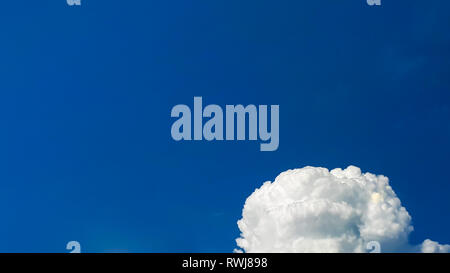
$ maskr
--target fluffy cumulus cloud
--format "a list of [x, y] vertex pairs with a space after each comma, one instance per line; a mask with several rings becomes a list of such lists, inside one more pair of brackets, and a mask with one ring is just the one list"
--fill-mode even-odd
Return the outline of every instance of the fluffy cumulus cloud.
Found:
[[450, 251], [450, 245], [441, 245], [438, 243], [428, 239], [422, 243], [420, 251], [424, 253], [449, 253]]
[[359, 168], [351, 166], [343, 170], [339, 168], [330, 171], [326, 168], [312, 167], [290, 170], [282, 173], [272, 182], [266, 182], [249, 196], [244, 205], [242, 219], [237, 222], [242, 236], [236, 240], [241, 250], [235, 251], [256, 252], [368, 252], [368, 246], [374, 241], [379, 243], [382, 252], [407, 252], [411, 251], [434, 252], [450, 252], [450, 245], [441, 245], [435, 241], [425, 240], [420, 246], [409, 246], [408, 241], [408, 235], [413, 229], [410, 216], [389, 184], [388, 177], [361, 172]]

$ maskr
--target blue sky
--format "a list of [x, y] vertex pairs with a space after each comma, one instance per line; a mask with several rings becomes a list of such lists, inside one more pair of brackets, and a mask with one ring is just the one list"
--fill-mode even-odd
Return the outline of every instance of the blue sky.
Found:
[[[282, 171], [308, 165], [332, 168], [356, 165], [363, 170], [388, 176], [392, 186], [412, 217], [415, 228], [410, 240], [417, 244], [426, 238], [449, 243], [450, 212], [448, 164], [450, 160], [450, 3], [446, 1], [383, 1], [381, 7], [370, 7], [363, 0], [277, 1], [246, 0], [186, 1], [82, 1], [82, 7], [70, 7], [63, 0], [5, 1], [0, 11], [0, 218], [0, 252], [64, 252], [67, 241], [78, 240], [84, 252], [231, 252], [240, 233], [236, 225], [246, 198], [265, 181], [272, 180]], [[174, 142], [170, 135], [170, 109], [177, 104], [193, 104], [193, 96], [202, 96], [205, 104], [280, 104], [280, 146], [276, 152], [259, 152], [259, 142]]]

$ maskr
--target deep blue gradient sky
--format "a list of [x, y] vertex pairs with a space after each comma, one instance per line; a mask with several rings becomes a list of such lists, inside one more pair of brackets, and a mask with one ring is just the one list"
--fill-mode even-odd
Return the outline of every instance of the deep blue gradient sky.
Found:
[[[383, 1], [382, 7], [369, 7], [364, 0], [341, 1], [331, 0], [288, 1], [284, 0], [188, 0], [154, 1], [82, 0], [82, 7], [69, 7], [64, 0], [2, 1], [0, 23], [0, 252], [67, 252], [64, 245], [71, 240], [80, 241], [83, 252], [231, 252], [239, 235], [237, 224], [245, 199], [266, 180], [273, 180], [281, 171], [308, 165], [332, 168], [356, 165], [367, 171], [388, 176], [395, 191], [413, 218], [412, 243], [419, 243], [427, 238], [450, 244], [450, 175], [450, 2], [445, 0]], [[280, 104], [280, 146], [277, 152], [259, 152], [259, 142], [174, 142], [170, 135], [170, 109], [177, 104], [193, 104], [193, 96], [203, 96], [204, 104]]]

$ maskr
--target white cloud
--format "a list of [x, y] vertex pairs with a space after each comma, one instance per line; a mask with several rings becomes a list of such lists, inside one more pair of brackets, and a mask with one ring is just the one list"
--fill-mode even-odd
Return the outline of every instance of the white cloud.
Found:
[[424, 241], [421, 246], [421, 252], [426, 253], [449, 253], [450, 251], [450, 245], [441, 245], [438, 243], [428, 239]]
[[[236, 240], [239, 247], [246, 252], [366, 252], [366, 244], [371, 241], [379, 241], [382, 252], [402, 252], [413, 251], [414, 247], [408, 245], [408, 235], [413, 229], [411, 222], [411, 217], [400, 201], [391, 187], [387, 177], [368, 173], [362, 174], [360, 168], [350, 166], [344, 170], [340, 169], [329, 170], [325, 168], [307, 167], [287, 171], [282, 173], [272, 182], [266, 182], [248, 197], [244, 206], [242, 219], [237, 222], [242, 236]], [[430, 240], [425, 240], [421, 246], [415, 247], [424, 252], [450, 252], [450, 245], [441, 245]]]

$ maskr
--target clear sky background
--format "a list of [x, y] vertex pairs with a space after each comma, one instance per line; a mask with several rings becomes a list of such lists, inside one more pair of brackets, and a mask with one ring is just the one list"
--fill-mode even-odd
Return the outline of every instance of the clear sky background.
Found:
[[[64, 0], [18, 1], [1, 1], [0, 17], [0, 252], [64, 252], [67, 241], [79, 240], [83, 252], [231, 252], [239, 235], [237, 224], [246, 198], [265, 181], [272, 180], [282, 171], [308, 165], [332, 168], [356, 165], [365, 171], [388, 176], [395, 191], [412, 217], [415, 228], [410, 241], [417, 244], [428, 238], [444, 243], [450, 243], [450, 177], [450, 2], [445, 0], [382, 0], [382, 7], [369, 7], [364, 0], [295, 0], [188, 0], [154, 1], [82, 0], [82, 7], [69, 7]], [[203, 104], [280, 104], [280, 146], [276, 152], [259, 152], [259, 142], [174, 142], [170, 134], [170, 109], [178, 103], [192, 105], [194, 96], [203, 96]]]

